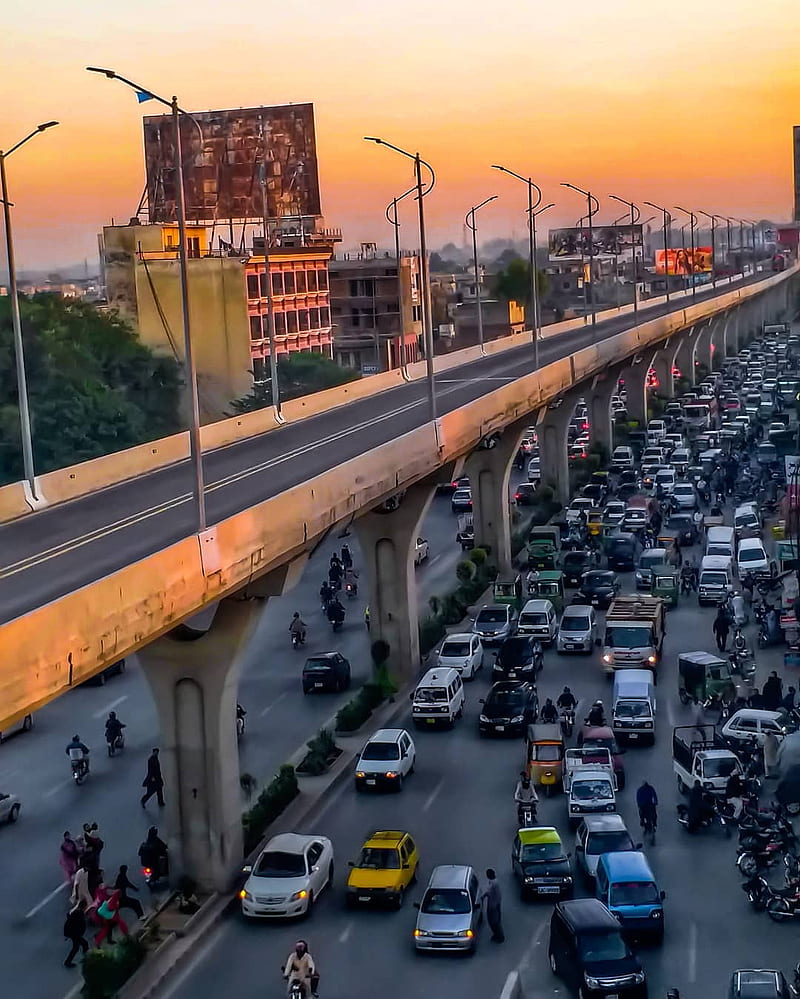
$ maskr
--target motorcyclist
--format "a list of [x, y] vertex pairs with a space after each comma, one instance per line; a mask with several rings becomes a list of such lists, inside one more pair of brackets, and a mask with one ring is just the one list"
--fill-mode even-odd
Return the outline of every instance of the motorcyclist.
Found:
[[328, 605], [334, 594], [334, 590], [328, 580], [324, 580], [320, 587], [319, 594], [323, 611], [326, 611]]
[[79, 735], [75, 734], [70, 742], [67, 746], [65, 751], [73, 764], [78, 763], [82, 765], [85, 770], [88, 771], [89, 763], [88, 764], [90, 750], [81, 740]]
[[603, 704], [601, 700], [596, 700], [593, 705], [586, 720], [587, 727], [600, 727], [605, 726], [606, 722]]
[[725, 798], [733, 808], [733, 818], [738, 821], [743, 809], [744, 785], [740, 774], [733, 772], [727, 780], [724, 794]]
[[520, 776], [515, 788], [514, 799], [518, 807], [518, 822], [522, 824], [522, 811], [524, 806], [530, 806], [532, 813], [532, 819], [535, 820], [538, 800], [538, 796], [528, 775], [523, 771]]
[[689, 832], [695, 832], [702, 824], [706, 820], [710, 819], [713, 814], [713, 809], [699, 780], [695, 780], [689, 794], [687, 817], [688, 822], [687, 827]]
[[553, 703], [551, 698], [547, 698], [541, 710], [541, 721], [544, 723], [557, 723], [559, 716], [558, 709]]
[[305, 641], [307, 626], [300, 616], [299, 612], [294, 612], [292, 620], [289, 626], [289, 630], [292, 637], [297, 636], [301, 643]]
[[167, 845], [159, 838], [157, 827], [152, 826], [149, 830], [145, 841], [140, 845], [138, 853], [142, 867], [148, 869], [152, 872], [150, 876], [151, 880], [158, 880], [168, 874], [168, 852]]
[[564, 710], [574, 711], [577, 705], [577, 701], [570, 689], [569, 686], [565, 686], [562, 692], [559, 696], [556, 703], [557, 707]]
[[657, 813], [658, 799], [654, 787], [644, 780], [638, 789], [636, 795], [636, 800], [639, 813], [641, 827], [644, 831], [649, 822], [654, 832], [657, 825]]
[[121, 723], [114, 711], [110, 711], [105, 724], [105, 737], [108, 744], [113, 745], [122, 735], [122, 730], [127, 726], [123, 723]]
[[341, 561], [345, 570], [352, 568], [353, 562], [352, 554], [346, 542], [342, 547], [341, 552]]
[[338, 597], [336, 594], [328, 605], [327, 614], [328, 619], [332, 624], [337, 623], [341, 624], [344, 620], [345, 614], [345, 609]]
[[337, 559], [332, 559], [328, 572], [328, 576], [330, 584], [335, 593], [340, 588], [343, 575], [343, 567], [341, 562]]
[[288, 958], [285, 965], [284, 974], [288, 984], [287, 993], [291, 992], [292, 985], [295, 981], [300, 984], [303, 996], [317, 995], [318, 977], [314, 961], [309, 951], [307, 942], [303, 940], [298, 940]]
[[358, 572], [353, 568], [352, 565], [346, 567], [344, 573], [344, 581], [347, 588], [351, 589], [354, 595], [357, 595], [358, 591]]

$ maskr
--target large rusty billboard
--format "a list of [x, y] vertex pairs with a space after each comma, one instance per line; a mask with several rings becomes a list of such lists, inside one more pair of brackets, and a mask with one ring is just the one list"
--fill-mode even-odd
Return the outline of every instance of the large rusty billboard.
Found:
[[[313, 105], [307, 104], [203, 112], [181, 116], [181, 143], [184, 162], [184, 183], [187, 221], [197, 222], [258, 220], [264, 217], [262, 192], [264, 172], [266, 176], [268, 216], [272, 219], [321, 215], [321, 209]], [[176, 221], [175, 192], [175, 146], [172, 119], [168, 114], [144, 117], [144, 141], [147, 188], [150, 222], [167, 223]]]

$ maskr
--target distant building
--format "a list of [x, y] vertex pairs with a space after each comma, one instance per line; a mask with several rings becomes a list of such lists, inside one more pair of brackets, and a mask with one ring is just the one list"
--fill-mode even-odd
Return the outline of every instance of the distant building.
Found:
[[333, 345], [335, 359], [342, 365], [369, 374], [401, 367], [402, 363], [413, 363], [421, 358], [422, 309], [419, 258], [412, 254], [401, 254], [399, 261], [394, 255], [378, 252], [375, 243], [364, 243], [360, 252], [333, 258], [329, 263], [331, 316], [334, 330]]
[[[525, 330], [524, 307], [517, 302], [487, 299], [481, 302], [484, 343]], [[477, 299], [472, 299], [456, 306], [453, 312], [454, 334], [454, 343], [450, 349], [459, 349], [479, 344]]]
[[[255, 382], [268, 378], [269, 360], [266, 280], [263, 237], [254, 239], [252, 248], [244, 253], [210, 251], [208, 226], [188, 225], [187, 236], [190, 318], [202, 414], [206, 421], [225, 415], [232, 400], [248, 393]], [[132, 323], [143, 342], [182, 361], [183, 343], [177, 225], [152, 225], [104, 226], [100, 242], [108, 305]], [[296, 235], [278, 232], [279, 245], [269, 247], [269, 269], [276, 330], [275, 345], [277, 355], [301, 351], [317, 351], [332, 356], [328, 268], [334, 242], [342, 237], [336, 232], [322, 231]]]

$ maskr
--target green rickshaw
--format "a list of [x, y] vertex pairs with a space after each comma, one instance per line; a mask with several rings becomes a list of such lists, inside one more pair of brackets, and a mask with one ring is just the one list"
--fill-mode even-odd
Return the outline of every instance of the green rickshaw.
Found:
[[558, 565], [559, 555], [558, 550], [551, 538], [535, 537], [529, 540], [527, 545], [528, 569], [554, 571]]
[[669, 609], [677, 606], [679, 597], [679, 583], [678, 574], [674, 569], [664, 566], [657, 566], [652, 571], [651, 595], [662, 598]]
[[493, 584], [492, 604], [505, 604], [519, 609], [522, 603], [523, 589], [522, 578], [518, 575], [513, 579], [496, 579]]
[[682, 653], [678, 658], [679, 680], [679, 697], [684, 706], [691, 702], [700, 703], [707, 707], [716, 704], [721, 707], [731, 704], [737, 696], [737, 690], [729, 662], [716, 655], [701, 651]]
[[537, 599], [546, 599], [551, 601], [558, 613], [563, 609], [565, 598], [564, 576], [562, 571], [552, 571], [540, 571], [534, 584], [531, 596]]

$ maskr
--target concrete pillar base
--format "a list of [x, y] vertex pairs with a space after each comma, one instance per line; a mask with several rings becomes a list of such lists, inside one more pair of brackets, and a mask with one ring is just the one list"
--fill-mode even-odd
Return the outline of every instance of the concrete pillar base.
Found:
[[674, 350], [672, 346], [668, 345], [656, 353], [652, 363], [658, 383], [657, 394], [663, 398], [671, 399], [675, 397], [674, 383], [672, 373]]
[[648, 419], [647, 408], [647, 390], [646, 385], [648, 372], [650, 365], [648, 358], [640, 357], [639, 363], [631, 364], [625, 367], [621, 373], [626, 391], [626, 408], [629, 421], [637, 421], [641, 427], [645, 427]]
[[206, 890], [228, 891], [242, 862], [241, 796], [235, 719], [240, 658], [261, 615], [267, 597], [285, 592], [298, 580], [305, 562], [305, 557], [265, 575], [211, 609], [152, 642], [138, 653], [159, 715], [161, 734], [159, 755], [164, 782], [165, 814], [172, 877], [185, 873]]
[[686, 331], [682, 331], [678, 334], [679, 338], [679, 343], [675, 357], [675, 364], [678, 368], [683, 378], [688, 379], [690, 385], [694, 386], [696, 382], [695, 367], [696, 327], [691, 327]]
[[610, 368], [592, 380], [591, 387], [585, 393], [586, 402], [589, 414], [590, 438], [593, 444], [600, 444], [607, 448], [610, 454], [613, 449], [613, 429], [610, 408], [611, 397], [616, 393], [620, 374], [623, 369], [618, 365]]
[[537, 419], [537, 437], [540, 450], [542, 482], [553, 487], [554, 498], [563, 505], [568, 504], [570, 497], [569, 468], [567, 448], [568, 427], [574, 413], [574, 408], [581, 394], [580, 390], [573, 389], [562, 397], [561, 404], [554, 409], [546, 407], [539, 412]]

